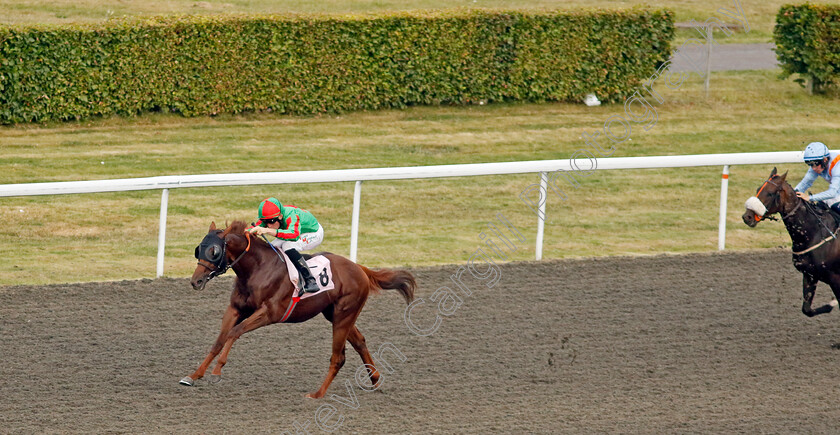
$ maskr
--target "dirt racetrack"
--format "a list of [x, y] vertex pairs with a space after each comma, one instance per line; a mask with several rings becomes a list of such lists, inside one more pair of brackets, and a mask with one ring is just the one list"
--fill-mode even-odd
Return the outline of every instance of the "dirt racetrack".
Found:
[[[358, 323], [372, 351], [388, 341], [406, 356], [405, 362], [388, 353], [393, 369], [377, 392], [358, 388], [352, 375], [362, 361], [349, 345], [346, 364], [322, 401], [302, 397], [319, 386], [328, 367], [330, 327], [321, 317], [298, 325], [273, 325], [245, 335], [234, 347], [220, 383], [198, 382], [196, 387], [179, 386], [178, 381], [197, 367], [216, 335], [231, 286], [231, 276], [213, 282], [202, 292], [194, 292], [184, 278], [50, 286], [0, 288], [0, 432], [297, 433], [324, 433], [318, 423], [339, 433], [733, 433], [836, 433], [838, 422], [837, 370], [840, 360], [840, 318], [834, 313], [810, 319], [800, 313], [801, 276], [793, 269], [788, 251], [776, 250], [750, 253], [577, 260], [503, 265], [500, 283], [491, 289], [471, 281], [473, 294], [429, 336], [414, 335], [403, 322], [404, 301], [394, 292], [371, 298]], [[411, 317], [416, 325], [429, 328], [435, 319], [431, 292], [447, 283], [456, 266], [415, 270], [426, 305], [418, 305]], [[830, 289], [820, 283], [816, 303], [829, 302]]]

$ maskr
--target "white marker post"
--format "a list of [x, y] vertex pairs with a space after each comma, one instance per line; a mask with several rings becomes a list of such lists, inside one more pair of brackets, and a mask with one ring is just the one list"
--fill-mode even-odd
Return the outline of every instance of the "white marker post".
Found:
[[164, 256], [166, 232], [166, 226], [168, 203], [169, 189], [163, 189], [162, 191], [160, 215], [157, 261], [156, 276], [158, 278], [162, 277], [164, 272]]
[[725, 165], [723, 169], [721, 184], [720, 204], [719, 221], [719, 238], [718, 249], [722, 251], [725, 245], [726, 221], [726, 216], [728, 193], [729, 165]]

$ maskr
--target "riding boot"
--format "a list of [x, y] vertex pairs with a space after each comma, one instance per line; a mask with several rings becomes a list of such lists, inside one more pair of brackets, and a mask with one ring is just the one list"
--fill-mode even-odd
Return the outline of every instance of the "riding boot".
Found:
[[291, 249], [284, 251], [288, 256], [299, 272], [300, 275], [304, 282], [302, 291], [308, 293], [313, 293], [319, 291], [317, 283], [311, 273], [308, 266], [300, 253], [295, 249]]

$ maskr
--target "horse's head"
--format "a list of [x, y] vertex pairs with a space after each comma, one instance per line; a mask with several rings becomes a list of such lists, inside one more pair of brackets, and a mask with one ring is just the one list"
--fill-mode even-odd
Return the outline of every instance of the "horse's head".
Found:
[[774, 167], [769, 177], [757, 190], [756, 196], [750, 197], [745, 203], [746, 211], [741, 217], [747, 225], [754, 228], [760, 220], [767, 218], [776, 219], [771, 216], [782, 211], [787, 201], [795, 200], [796, 197], [785, 191], [787, 171], [781, 175], [777, 175], [777, 169]]
[[222, 273], [227, 270], [226, 243], [221, 235], [222, 231], [217, 229], [214, 222], [212, 222], [208, 233], [201, 242], [195, 249], [195, 257], [198, 261], [198, 264], [191, 279], [191, 284], [194, 289], [201, 291], [209, 280]]
[[251, 247], [251, 239], [245, 230], [246, 223], [240, 221], [235, 221], [224, 230], [216, 229], [215, 222], [211, 223], [208, 233], [196, 248], [195, 253], [198, 264], [191, 279], [191, 284], [195, 290], [202, 290], [207, 282], [215, 277], [223, 274], [237, 263]]

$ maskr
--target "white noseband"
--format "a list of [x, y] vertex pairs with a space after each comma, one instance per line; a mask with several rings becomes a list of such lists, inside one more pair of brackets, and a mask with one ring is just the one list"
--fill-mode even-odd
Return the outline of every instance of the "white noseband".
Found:
[[745, 205], [747, 210], [752, 210], [756, 215], [760, 216], [764, 216], [767, 212], [766, 206], [756, 197], [752, 196], [746, 201]]

